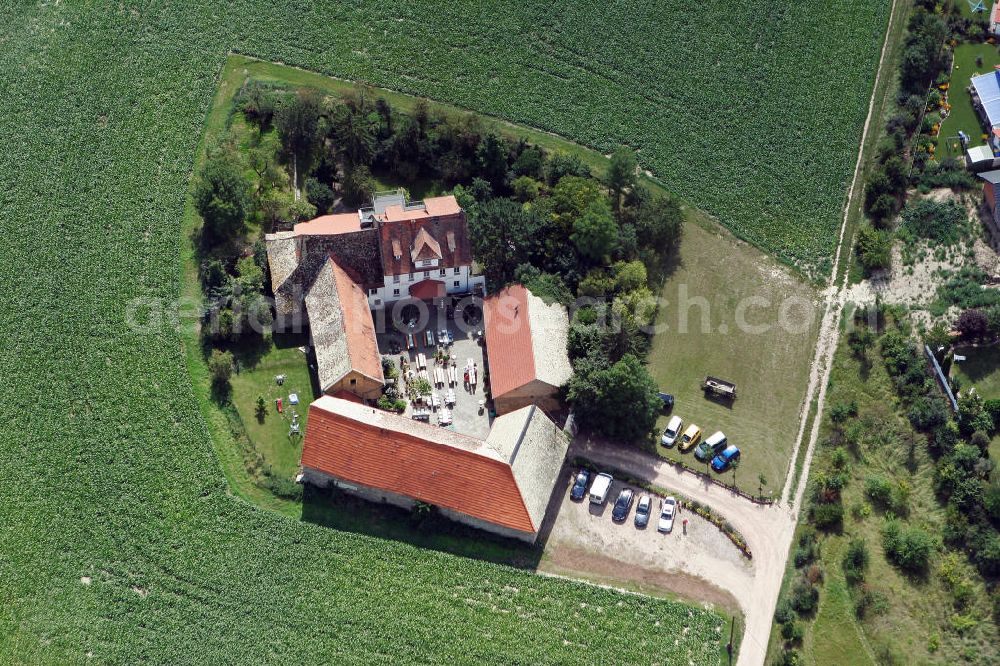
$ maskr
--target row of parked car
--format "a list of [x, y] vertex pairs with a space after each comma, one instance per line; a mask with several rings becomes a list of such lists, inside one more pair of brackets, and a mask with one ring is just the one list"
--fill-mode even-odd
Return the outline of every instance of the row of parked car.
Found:
[[661, 437], [661, 443], [668, 448], [676, 445], [679, 451], [686, 452], [694, 448], [695, 458], [702, 462], [711, 461], [711, 468], [717, 472], [723, 472], [740, 458], [740, 450], [734, 445], [730, 445], [723, 431], [717, 431], [703, 441], [701, 428], [694, 424], [690, 424], [684, 429], [684, 421], [678, 416], [672, 416]]
[[[591, 483], [592, 474], [589, 470], [581, 469], [576, 476], [571, 492], [571, 500], [582, 501], [589, 493], [589, 502], [596, 505], [604, 505], [614, 479], [611, 475], [603, 472], [596, 475]], [[631, 488], [625, 487], [620, 492], [612, 507], [612, 521], [619, 522], [626, 522], [636, 498], [636, 492]], [[672, 497], [661, 498], [656, 530], [663, 533], [671, 533], [677, 509], [677, 500]], [[643, 494], [638, 499], [635, 510], [634, 525], [638, 528], [645, 528], [648, 524], [653, 508], [653, 499], [649, 494]]]

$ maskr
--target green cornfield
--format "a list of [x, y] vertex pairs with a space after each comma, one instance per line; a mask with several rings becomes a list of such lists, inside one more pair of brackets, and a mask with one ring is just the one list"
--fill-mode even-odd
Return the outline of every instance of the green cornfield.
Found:
[[135, 302], [173, 301], [180, 285], [181, 218], [203, 124], [227, 53], [238, 52], [426, 96], [557, 133], [607, 152], [619, 143], [636, 147], [643, 165], [684, 198], [712, 213], [737, 234], [816, 275], [827, 271], [844, 191], [853, 166], [888, 8], [884, 2], [601, 3], [413, 2], [140, 2], [7, 2], [0, 34], [0, 221], [4, 228], [0, 283], [0, 617], [0, 663], [718, 663], [725, 619], [713, 611], [607, 590], [290, 520], [246, 503], [229, 493], [185, 369], [179, 334], [167, 324], [142, 332], [127, 325]]

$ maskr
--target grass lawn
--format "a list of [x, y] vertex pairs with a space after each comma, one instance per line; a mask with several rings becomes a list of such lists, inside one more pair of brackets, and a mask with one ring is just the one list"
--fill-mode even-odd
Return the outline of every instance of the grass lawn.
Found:
[[[736, 483], [749, 492], [758, 492], [758, 474], [764, 474], [768, 482], [764, 490], [779, 494], [789, 466], [789, 457], [798, 431], [801, 409], [808, 381], [808, 366], [812, 358], [820, 313], [816, 291], [784, 270], [757, 249], [719, 233], [689, 224], [672, 272], [665, 283], [658, 325], [668, 327], [656, 334], [649, 358], [650, 370], [662, 390], [675, 394], [674, 414], [702, 428], [704, 438], [719, 429], [743, 452]], [[708, 400], [700, 388], [706, 374], [736, 382], [739, 396], [730, 404]], [[682, 331], [684, 300], [705, 299], [710, 329], [702, 333], [702, 309], [695, 304], [687, 310], [687, 332]], [[801, 330], [792, 333], [774, 325], [785, 301], [796, 298], [787, 308], [789, 323], [801, 324]], [[693, 454], [657, 446], [662, 455], [696, 465]], [[740, 314], [747, 325], [772, 325], [770, 333], [756, 333], [740, 329]], [[664, 427], [668, 417], [662, 417], [658, 426]], [[725, 480], [732, 482], [732, 473], [725, 473]]]
[[[305, 434], [308, 405], [316, 396], [306, 357], [298, 346], [307, 344], [306, 336], [276, 336], [275, 341], [252, 353], [252, 358], [236, 356], [241, 362], [240, 372], [232, 376], [232, 402], [238, 412], [247, 435], [274, 475], [290, 479], [295, 477], [301, 456], [302, 436], [289, 436], [293, 413], [299, 414], [300, 432]], [[264, 397], [266, 409], [263, 420], [256, 417], [257, 398]], [[294, 393], [301, 401], [297, 407], [290, 404], [289, 396]], [[283, 413], [277, 412], [276, 401], [280, 397], [283, 402]], [[280, 387], [274, 377], [282, 374], [287, 377]]]
[[986, 399], [996, 398], [1000, 397], [1000, 347], [956, 347], [955, 354], [967, 357], [965, 361], [951, 364], [951, 376], [960, 380], [960, 390], [966, 390], [975, 386], [976, 391]]
[[[942, 123], [939, 144], [941, 144], [942, 156], [950, 156], [961, 157], [961, 151], [956, 147], [957, 140], [949, 137], [957, 137], [959, 130], [966, 132], [971, 139], [970, 146], [984, 145], [982, 126], [974, 109], [968, 87], [972, 76], [992, 71], [995, 65], [1000, 64], [1000, 54], [996, 45], [983, 43], [979, 44], [961, 44], [954, 49], [954, 61], [948, 97], [952, 106], [950, 114]], [[976, 64], [976, 58], [982, 58], [982, 66]]]

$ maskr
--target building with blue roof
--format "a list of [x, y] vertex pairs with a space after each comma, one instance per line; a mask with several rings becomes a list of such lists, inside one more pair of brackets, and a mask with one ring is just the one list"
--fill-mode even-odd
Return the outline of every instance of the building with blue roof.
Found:
[[971, 91], [973, 103], [986, 129], [988, 134], [992, 134], [992, 130], [1000, 126], [1000, 70], [995, 70], [988, 73], [972, 77], [971, 82]]

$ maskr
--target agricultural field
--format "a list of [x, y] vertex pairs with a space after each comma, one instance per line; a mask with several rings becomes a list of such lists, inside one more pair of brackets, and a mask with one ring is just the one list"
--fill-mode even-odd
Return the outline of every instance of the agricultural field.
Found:
[[135, 299], [170, 312], [181, 288], [185, 197], [214, 92], [228, 52], [234, 51], [427, 96], [560, 134], [605, 152], [624, 142], [639, 150], [641, 163], [678, 193], [715, 215], [738, 235], [816, 275], [827, 270], [845, 186], [853, 164], [888, 6], [854, 1], [781, 7], [759, 1], [724, 7], [670, 1], [645, 9], [578, 3], [553, 13], [549, 4], [471, 3], [433, 12], [422, 2], [365, 5], [189, 2], [182, 7], [126, 3], [100, 8], [73, 2], [8, 6], [0, 48], [0, 127], [8, 149], [0, 153], [0, 218], [10, 221], [0, 279], [6, 306], [0, 313], [0, 418], [13, 425], [0, 435], [0, 598], [0, 654], [13, 663], [258, 662], [363, 661], [542, 663], [640, 662], [654, 654], [667, 663], [720, 664], [723, 619], [715, 612], [534, 575], [527, 572], [292, 520], [232, 496], [239, 484], [211, 437], [228, 426], [202, 413], [203, 395], [171, 319], [138, 331], [130, 317]]
[[[780, 495], [798, 431], [821, 310], [816, 291], [783, 269], [758, 250], [727, 235], [688, 224], [680, 251], [661, 293], [662, 303], [649, 361], [651, 372], [662, 390], [676, 395], [672, 414], [701, 427], [705, 438], [719, 429], [741, 450], [741, 458], [735, 484], [751, 494], [761, 491], [760, 474], [765, 476], [764, 494]], [[706, 398], [700, 384], [707, 374], [735, 382], [739, 396], [731, 402]], [[708, 471], [690, 452], [657, 446], [659, 455]], [[711, 269], [722, 255], [725, 259], [725, 270]], [[733, 483], [732, 471], [719, 476], [725, 483]], [[669, 419], [666, 414], [657, 423], [661, 431]]]

